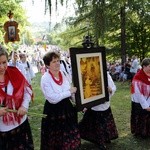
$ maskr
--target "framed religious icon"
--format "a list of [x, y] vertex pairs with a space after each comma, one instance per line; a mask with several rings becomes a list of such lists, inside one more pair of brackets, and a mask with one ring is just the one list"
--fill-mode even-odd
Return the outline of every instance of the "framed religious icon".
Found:
[[5, 43], [11, 42], [20, 41], [19, 35], [18, 32], [19, 34], [18, 23], [17, 22], [13, 20], [13, 13], [11, 11], [11, 9], [7, 15], [9, 17], [9, 21], [6, 21], [4, 24], [4, 29], [6, 33], [5, 33], [4, 37]]
[[6, 23], [5, 21], [4, 28], [6, 32], [4, 38], [6, 43], [11, 42], [19, 41], [20, 40], [19, 37], [19, 33], [18, 35], [19, 30], [18, 27], [18, 23], [15, 21], [7, 21]]
[[16, 35], [16, 30], [15, 26], [8, 26], [8, 38], [11, 42], [12, 41], [15, 39]]
[[70, 55], [72, 67], [73, 83], [76, 88], [77, 86], [77, 91], [75, 95], [76, 106], [78, 111], [82, 111], [85, 108], [90, 108], [97, 105], [109, 100], [108, 90], [107, 71], [106, 64], [105, 47], [101, 47], [97, 48], [70, 48]]

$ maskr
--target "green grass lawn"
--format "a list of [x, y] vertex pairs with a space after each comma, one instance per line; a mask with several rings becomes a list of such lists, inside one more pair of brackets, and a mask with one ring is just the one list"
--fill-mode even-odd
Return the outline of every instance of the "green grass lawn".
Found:
[[[107, 145], [108, 149], [109, 150], [150, 150], [150, 139], [143, 139], [134, 137], [130, 132], [130, 110], [131, 110], [130, 106], [131, 102], [130, 97], [130, 87], [129, 83], [127, 83], [121, 84], [120, 82], [116, 82], [117, 90], [111, 100], [111, 106], [113, 114], [115, 119], [119, 134], [119, 138], [115, 140], [114, 140], [109, 144]], [[32, 85], [33, 85], [34, 97], [34, 101], [31, 105], [29, 111], [31, 112], [42, 113], [43, 110], [44, 100], [40, 87], [40, 81], [41, 75], [38, 73], [34, 79]], [[35, 150], [39, 150], [40, 144], [40, 134], [41, 118], [29, 116], [31, 128], [32, 128], [33, 139], [34, 139]], [[97, 145], [91, 143], [83, 140], [82, 141], [81, 149], [84, 150], [98, 150], [98, 149]], [[81, 119], [82, 115], [83, 114], [79, 113], [79, 119]]]

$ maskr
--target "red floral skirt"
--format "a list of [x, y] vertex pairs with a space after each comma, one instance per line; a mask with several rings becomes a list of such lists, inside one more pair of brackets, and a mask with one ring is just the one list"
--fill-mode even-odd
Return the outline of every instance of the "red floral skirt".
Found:
[[111, 142], [109, 141], [118, 138], [118, 133], [113, 116], [110, 108], [105, 111], [94, 111], [90, 109], [87, 110], [84, 115], [82, 119], [79, 123], [79, 127], [81, 136], [82, 139], [95, 143], [99, 145], [105, 145], [106, 142]]
[[41, 132], [41, 150], [77, 150], [80, 146], [81, 143], [79, 131], [77, 121], [77, 112], [73, 106], [72, 105], [69, 99], [67, 98], [56, 104], [50, 104], [47, 100], [44, 107], [44, 114], [45, 114], [49, 115], [47, 117], [42, 119]]
[[12, 130], [5, 132], [0, 132], [0, 149], [3, 150], [34, 150], [33, 141], [31, 133], [31, 130], [29, 125], [28, 118], [25, 122], [16, 128]]

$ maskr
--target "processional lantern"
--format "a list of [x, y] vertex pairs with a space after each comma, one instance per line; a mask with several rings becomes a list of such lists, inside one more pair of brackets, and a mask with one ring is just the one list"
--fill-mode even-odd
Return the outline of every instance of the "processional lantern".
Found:
[[10, 10], [9, 13], [6, 15], [9, 17], [9, 21], [5, 22], [4, 25], [4, 29], [6, 33], [5, 33], [4, 37], [5, 43], [11, 42], [20, 41], [19, 35], [18, 32], [19, 34], [18, 24], [15, 20], [14, 22], [13, 15], [14, 15]]
[[90, 35], [89, 34], [86, 36], [84, 36], [82, 45], [83, 45], [84, 48], [93, 48], [94, 47], [94, 43], [93, 43]]

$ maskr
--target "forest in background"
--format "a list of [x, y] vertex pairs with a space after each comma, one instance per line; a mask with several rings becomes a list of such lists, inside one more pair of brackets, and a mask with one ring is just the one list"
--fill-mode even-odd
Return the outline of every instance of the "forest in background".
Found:
[[[64, 18], [61, 23], [57, 23], [52, 28], [49, 23], [50, 21], [49, 19], [47, 23], [37, 24], [32, 24], [27, 21], [27, 17], [24, 8], [22, 8], [21, 3], [24, 0], [11, 0], [7, 1], [1, 0], [0, 3], [0, 42], [4, 42], [3, 35], [4, 37], [5, 32], [3, 28], [3, 24], [8, 20], [7, 13], [11, 10], [14, 14], [14, 18], [19, 24], [19, 28], [20, 42], [13, 43], [8, 43], [6, 46], [10, 49], [16, 47], [21, 44], [31, 45], [40, 44], [50, 44], [57, 45], [63, 49], [63, 50], [67, 50], [71, 47], [82, 47], [83, 38], [87, 35], [91, 36], [95, 46], [105, 46], [106, 50], [107, 58], [115, 60], [121, 58], [123, 63], [128, 55], [129, 57], [135, 54], [141, 59], [150, 56], [150, 45], [149, 47], [150, 39], [150, 4], [149, 0], [90, 0], [89, 1], [83, 0], [77, 0], [73, 3], [75, 10], [75, 16]], [[45, 3], [46, 9], [49, 9], [49, 14], [51, 15], [50, 11], [53, 6], [50, 0], [43, 0], [43, 3]], [[63, 5], [70, 0], [56, 0], [56, 6], [60, 4]], [[56, 8], [56, 12], [60, 10], [56, 7]], [[43, 36], [45, 37], [43, 40]]]

